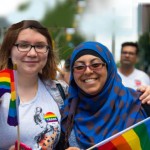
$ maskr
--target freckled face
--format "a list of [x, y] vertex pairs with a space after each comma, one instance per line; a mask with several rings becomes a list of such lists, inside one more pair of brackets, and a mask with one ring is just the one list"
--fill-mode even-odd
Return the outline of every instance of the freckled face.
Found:
[[[33, 47], [32, 48], [30, 51], [26, 52], [22, 52], [18, 51], [17, 47], [15, 46], [13, 46], [11, 53], [11, 57], [13, 64], [17, 64], [17, 69], [18, 73], [20, 73], [24, 75], [32, 74], [33, 75], [37, 75], [42, 69], [45, 65], [47, 61], [48, 51], [45, 53], [37, 53]], [[41, 34], [33, 29], [26, 28], [28, 29], [24, 29], [20, 32], [16, 41], [16, 43], [25, 43], [33, 45], [36, 45], [38, 43], [42, 43], [44, 45], [48, 45], [47, 43], [47, 39]]]
[[[74, 68], [73, 73], [74, 79], [77, 85], [86, 93], [92, 95], [98, 94], [102, 89], [107, 79], [107, 71], [106, 64], [98, 69], [94, 70], [90, 69], [90, 67], [86, 67], [85, 71], [81, 72], [83, 73], [76, 71]], [[89, 65], [97, 63], [104, 63], [101, 59], [95, 56], [91, 55], [83, 55], [75, 61], [74, 66], [78, 66], [85, 65], [89, 66]]]

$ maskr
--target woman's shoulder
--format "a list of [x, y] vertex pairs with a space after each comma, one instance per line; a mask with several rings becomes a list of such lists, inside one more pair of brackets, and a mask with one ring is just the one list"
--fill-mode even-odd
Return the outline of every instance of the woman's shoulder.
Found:
[[47, 87], [48, 86], [52, 89], [56, 89], [57, 88], [57, 84], [60, 84], [63, 88], [63, 89], [68, 91], [68, 88], [69, 86], [65, 81], [61, 80], [45, 80], [44, 83]]
[[52, 96], [59, 106], [60, 109], [64, 103], [64, 100], [67, 98], [68, 94], [68, 85], [65, 81], [59, 80], [47, 80], [43, 82], [45, 86], [48, 91]]

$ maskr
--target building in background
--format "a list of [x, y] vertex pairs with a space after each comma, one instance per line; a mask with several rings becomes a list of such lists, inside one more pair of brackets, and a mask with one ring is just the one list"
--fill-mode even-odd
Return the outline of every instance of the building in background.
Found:
[[149, 4], [147, 3], [140, 3], [138, 6], [138, 34], [140, 35], [146, 32], [150, 32], [150, 2]]
[[150, 76], [150, 56], [149, 58], [150, 54], [150, 3], [140, 3], [138, 6], [138, 35], [140, 50], [140, 57], [139, 61], [140, 63], [141, 69], [148, 73]]

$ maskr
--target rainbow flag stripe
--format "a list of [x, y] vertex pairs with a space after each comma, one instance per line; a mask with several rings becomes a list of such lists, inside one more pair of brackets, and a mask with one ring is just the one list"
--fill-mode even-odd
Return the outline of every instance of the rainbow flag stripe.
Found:
[[9, 94], [11, 90], [10, 85], [10, 75], [9, 70], [4, 70], [6, 71], [1, 71], [0, 74], [0, 98], [4, 93], [9, 92]]
[[12, 94], [11, 95], [9, 107], [8, 118], [7, 123], [11, 126], [17, 126], [18, 124], [17, 112], [16, 103], [16, 95], [15, 86], [14, 75], [14, 71], [9, 69], [5, 69], [5, 70], [0, 71], [0, 98], [3, 94], [8, 93]]
[[95, 148], [99, 150], [146, 150], [150, 149], [150, 117], [146, 119], [145, 120], [140, 122], [129, 128], [117, 134], [118, 135], [111, 138], [110, 136], [109, 140], [105, 139], [107, 140], [101, 142], [95, 146], [92, 147], [87, 150], [95, 149]]

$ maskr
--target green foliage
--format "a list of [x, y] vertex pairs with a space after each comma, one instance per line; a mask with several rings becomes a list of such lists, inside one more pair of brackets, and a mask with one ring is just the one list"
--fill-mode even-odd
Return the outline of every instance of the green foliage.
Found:
[[[58, 49], [59, 53], [59, 58], [61, 59], [65, 59], [69, 56], [70, 56], [75, 46], [84, 41], [84, 37], [83, 37], [76, 31], [72, 34], [69, 33], [69, 35], [68, 34], [66, 31], [67, 28], [74, 28], [75, 18], [76, 13], [77, 15], [77, 1], [75, 0], [66, 0], [65, 2], [57, 3], [57, 5], [54, 9], [50, 10], [47, 10], [47, 11], [44, 17], [41, 21], [41, 23], [49, 29], [49, 31], [51, 34], [55, 44], [54, 44], [56, 49]], [[69, 36], [69, 40], [68, 37], [68, 35]]]
[[18, 8], [19, 11], [23, 11], [28, 9], [28, 8], [31, 3], [32, 2], [26, 2], [21, 4], [20, 4]]
[[69, 57], [67, 56], [70, 56], [73, 50], [77, 45], [85, 40], [84, 37], [83, 37], [78, 33], [73, 34], [71, 35], [72, 39], [69, 41], [66, 40], [66, 35], [62, 36], [59, 41], [58, 46], [58, 47], [60, 54], [60, 59], [65, 59]]
[[48, 27], [57, 27], [61, 28], [60, 27], [66, 28], [70, 27], [69, 28], [73, 27], [74, 19], [77, 10], [76, 7], [76, 0], [66, 0], [66, 1], [62, 3], [63, 2], [58, 2], [55, 8], [54, 9], [48, 10], [47, 11], [43, 20], [42, 21], [43, 24]]
[[116, 64], [117, 68], [121, 67], [120, 66], [120, 61], [117, 61]]

